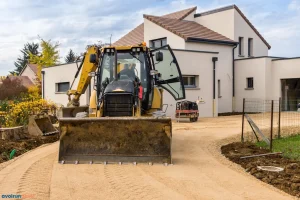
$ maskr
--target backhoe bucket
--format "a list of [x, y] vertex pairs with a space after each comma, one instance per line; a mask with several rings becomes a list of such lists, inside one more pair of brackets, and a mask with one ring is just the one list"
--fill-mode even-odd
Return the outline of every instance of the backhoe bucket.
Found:
[[122, 162], [165, 163], [171, 163], [171, 152], [172, 124], [170, 118], [165, 118], [143, 117], [139, 118], [131, 117], [105, 117], [101, 118], [59, 118], [60, 130], [59, 162], [66, 163], [117, 163]]
[[29, 117], [28, 129], [28, 133], [31, 135], [36, 136], [42, 136], [56, 134], [58, 133], [58, 131], [52, 124], [50, 117], [47, 115], [33, 115]]

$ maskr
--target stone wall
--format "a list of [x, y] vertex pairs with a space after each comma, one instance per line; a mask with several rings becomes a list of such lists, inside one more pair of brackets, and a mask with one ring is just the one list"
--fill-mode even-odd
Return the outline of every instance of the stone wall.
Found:
[[18, 126], [20, 127], [4, 128], [0, 128], [0, 139], [5, 140], [15, 140], [24, 139], [28, 133], [28, 128], [24, 126]]

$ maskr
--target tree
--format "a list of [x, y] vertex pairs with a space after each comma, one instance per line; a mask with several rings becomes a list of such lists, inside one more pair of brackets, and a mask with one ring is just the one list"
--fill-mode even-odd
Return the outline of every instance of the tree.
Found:
[[37, 76], [40, 81], [41, 75], [41, 71], [42, 67], [47, 67], [59, 64], [59, 52], [58, 50], [59, 44], [58, 42], [52, 43], [51, 40], [46, 41], [42, 39], [40, 45], [42, 49], [41, 53], [37, 55], [30, 53], [29, 56], [29, 62], [38, 65], [38, 72]]
[[0, 86], [0, 100], [5, 100], [5, 99], [9, 100], [13, 100], [18, 97], [23, 93], [25, 93], [29, 90], [24, 86], [23, 87], [22, 81], [19, 79], [7, 78], [3, 80], [1, 85]]
[[76, 57], [75, 54], [72, 49], [70, 49], [66, 57], [65, 58], [65, 62], [67, 63], [71, 63], [76, 61]]
[[15, 70], [10, 72], [12, 74], [14, 74], [19, 75], [23, 69], [28, 63], [30, 56], [30, 54], [37, 55], [38, 55], [39, 51], [38, 53], [39, 44], [37, 43], [31, 42], [33, 43], [29, 43], [25, 44], [22, 50], [20, 50], [22, 54], [22, 55], [18, 57], [16, 61], [14, 62], [15, 68]]

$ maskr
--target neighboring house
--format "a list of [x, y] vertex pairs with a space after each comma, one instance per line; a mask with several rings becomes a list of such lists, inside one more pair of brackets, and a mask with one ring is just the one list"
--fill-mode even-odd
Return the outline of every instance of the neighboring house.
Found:
[[[77, 67], [76, 63], [68, 63], [66, 64], [62, 64], [51, 67], [43, 68], [42, 71], [42, 97], [45, 99], [51, 100], [60, 105], [67, 106], [68, 101], [68, 97], [66, 93], [69, 89], [76, 89], [80, 76], [75, 80], [72, 88], [71, 88], [75, 75], [77, 71]], [[84, 106], [89, 104], [90, 91], [91, 91], [89, 86], [89, 89], [81, 96], [80, 101], [80, 105]]]
[[33, 83], [37, 82], [36, 81], [38, 70], [38, 65], [36, 64], [27, 64], [23, 69], [19, 75], [20, 76], [28, 76], [28, 77], [32, 82]]
[[7, 79], [10, 79], [11, 81], [15, 80], [19, 80], [24, 87], [29, 88], [35, 85], [34, 84], [31, 80], [30, 80], [28, 76], [7, 76]]
[[[157, 48], [167, 44], [171, 46], [181, 69], [186, 92], [186, 99], [192, 101], [200, 100], [199, 109], [200, 117], [209, 117], [218, 116], [218, 113], [224, 113], [236, 111], [241, 111], [241, 107], [242, 99], [251, 97], [268, 99], [281, 97], [287, 99], [300, 99], [300, 95], [296, 91], [300, 86], [297, 81], [300, 80], [300, 71], [297, 67], [300, 63], [300, 59], [288, 59], [268, 57], [268, 50], [272, 47], [251, 23], [236, 5], [224, 7], [200, 13], [196, 13], [197, 7], [187, 9], [162, 16], [144, 15], [144, 22], [114, 43], [115, 46], [126, 45], [134, 45], [139, 44], [144, 41], [152, 48]], [[51, 97], [44, 97], [52, 99], [56, 102], [60, 102], [60, 98], [58, 94], [55, 95], [55, 85], [59, 82], [72, 82], [71, 74], [66, 73], [72, 69], [76, 73], [76, 67], [73, 63], [65, 73], [61, 73], [62, 66], [44, 69], [45, 73], [45, 81], [51, 81], [44, 84], [47, 95], [47, 90], [51, 92]], [[167, 115], [174, 117], [175, 107], [176, 102], [168, 92], [164, 92], [164, 103], [169, 105]], [[63, 80], [56, 80], [58, 78]]]

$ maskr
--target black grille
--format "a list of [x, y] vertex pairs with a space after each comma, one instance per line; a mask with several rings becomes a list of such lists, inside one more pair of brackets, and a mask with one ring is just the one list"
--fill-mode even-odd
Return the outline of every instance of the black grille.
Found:
[[134, 103], [132, 94], [106, 94], [104, 98], [104, 116], [132, 116], [133, 108], [133, 103]]

